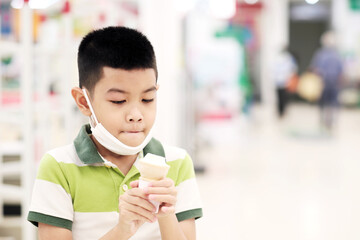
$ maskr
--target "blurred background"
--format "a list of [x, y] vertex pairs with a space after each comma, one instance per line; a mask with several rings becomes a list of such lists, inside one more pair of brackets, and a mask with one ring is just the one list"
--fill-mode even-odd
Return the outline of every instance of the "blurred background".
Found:
[[81, 38], [91, 30], [111, 25], [119, 25], [135, 28], [145, 33], [153, 44], [157, 56], [160, 84], [157, 122], [154, 135], [165, 143], [186, 148], [193, 158], [204, 209], [204, 217], [197, 221], [197, 235], [200, 240], [236, 239], [247, 240], [273, 239], [280, 240], [360, 240], [358, 228], [360, 224], [360, 149], [357, 145], [360, 141], [360, 0], [29, 0], [0, 0], [0, 184], [0, 240], [36, 240], [36, 228], [25, 220], [37, 166], [42, 155], [52, 148], [70, 143], [76, 135], [81, 125], [89, 121], [77, 110], [69, 90], [78, 84], [76, 54]]

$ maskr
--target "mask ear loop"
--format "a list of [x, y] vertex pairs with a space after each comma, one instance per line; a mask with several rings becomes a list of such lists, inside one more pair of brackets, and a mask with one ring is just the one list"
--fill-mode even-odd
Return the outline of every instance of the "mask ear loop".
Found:
[[90, 101], [86, 90], [84, 87], [82, 90], [84, 94], [86, 100], [89, 106], [90, 110], [92, 114], [90, 117], [91, 120], [95, 120], [96, 124], [98, 124], [99, 123], [96, 117]]

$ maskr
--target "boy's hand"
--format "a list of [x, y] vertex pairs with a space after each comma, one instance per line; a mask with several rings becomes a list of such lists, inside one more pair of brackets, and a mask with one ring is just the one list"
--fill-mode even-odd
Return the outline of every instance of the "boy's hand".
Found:
[[158, 212], [156, 216], [160, 218], [165, 217], [171, 214], [175, 214], [175, 206], [177, 199], [177, 191], [174, 184], [173, 180], [169, 178], [165, 178], [165, 179], [157, 181], [151, 182], [148, 187], [144, 189], [144, 192], [148, 195], [148, 199], [160, 202], [159, 212]]
[[140, 226], [146, 222], [155, 222], [156, 220], [155, 211], [155, 207], [148, 201], [148, 197], [143, 190], [138, 188], [138, 181], [130, 182], [131, 189], [127, 190], [124, 194], [120, 196], [119, 201], [119, 221], [118, 226], [121, 231], [126, 233], [131, 237], [137, 230]]

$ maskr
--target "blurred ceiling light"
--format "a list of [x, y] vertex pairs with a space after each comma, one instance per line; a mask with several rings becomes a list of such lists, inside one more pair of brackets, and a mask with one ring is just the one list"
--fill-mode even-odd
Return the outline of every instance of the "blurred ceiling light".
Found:
[[[44, 9], [50, 6], [60, 0], [30, 0], [29, 3], [30, 8], [35, 9]], [[12, 0], [11, 2], [11, 6], [16, 9], [20, 9], [22, 8], [24, 4], [24, 0]]]
[[315, 4], [320, 0], [307, 0], [305, 1], [309, 4]]
[[181, 13], [185, 13], [189, 12], [193, 9], [194, 9], [196, 4], [196, 0], [176, 0], [175, 3], [176, 10]]
[[37, 9], [44, 9], [50, 6], [58, 1], [59, 0], [30, 0], [29, 4], [30, 8]]
[[11, 7], [16, 9], [20, 9], [22, 8], [24, 4], [24, 0], [12, 0], [11, 3]]
[[258, 2], [260, 0], [243, 0], [246, 2], [244, 3], [250, 4], [254, 4]]
[[234, 16], [236, 12], [236, 0], [209, 0], [210, 13], [211, 13], [214, 17], [224, 19], [228, 19]]

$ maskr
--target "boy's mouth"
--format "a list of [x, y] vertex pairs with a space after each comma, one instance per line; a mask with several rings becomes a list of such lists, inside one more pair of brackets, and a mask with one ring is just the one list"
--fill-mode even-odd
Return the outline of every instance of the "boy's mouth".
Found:
[[123, 131], [123, 133], [142, 133], [144, 131]]

